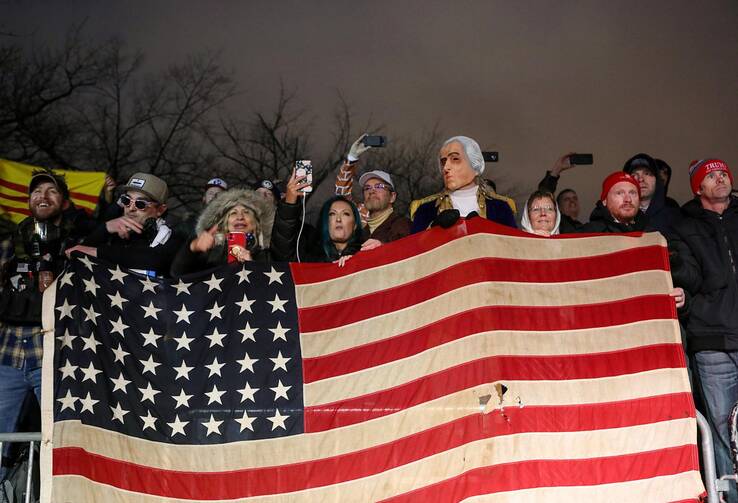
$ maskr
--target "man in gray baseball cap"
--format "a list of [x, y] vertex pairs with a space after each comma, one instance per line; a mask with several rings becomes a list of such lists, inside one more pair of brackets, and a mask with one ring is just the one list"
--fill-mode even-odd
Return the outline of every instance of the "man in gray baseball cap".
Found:
[[396, 199], [394, 184], [389, 173], [379, 170], [373, 170], [362, 174], [359, 179], [359, 184], [362, 190], [364, 201], [364, 205], [368, 212], [367, 224], [364, 228], [365, 238], [376, 240], [381, 243], [387, 243], [402, 238], [410, 233], [411, 221], [406, 217], [394, 212], [393, 204]]
[[124, 214], [101, 225], [86, 238], [83, 243], [68, 250], [68, 254], [77, 251], [94, 256], [150, 276], [167, 276], [171, 262], [183, 240], [168, 226], [163, 217], [167, 209], [168, 187], [165, 181], [149, 173], [134, 173], [123, 187], [125, 192], [118, 198], [118, 204], [123, 208]]

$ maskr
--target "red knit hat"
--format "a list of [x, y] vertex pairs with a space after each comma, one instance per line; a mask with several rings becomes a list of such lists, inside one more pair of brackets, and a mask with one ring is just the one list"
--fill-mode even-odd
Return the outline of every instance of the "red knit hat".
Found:
[[612, 187], [616, 184], [620, 182], [626, 182], [630, 183], [634, 185], [638, 191], [639, 197], [640, 199], [640, 186], [638, 182], [630, 175], [621, 171], [616, 171], [611, 174], [603, 181], [602, 190], [600, 197], [601, 202], [607, 199], [607, 195]]
[[695, 160], [690, 163], [689, 172], [691, 189], [696, 196], [700, 188], [701, 183], [707, 174], [717, 171], [726, 171], [732, 186], [733, 182], [733, 176], [726, 163], [718, 159], [707, 159], [703, 160]]

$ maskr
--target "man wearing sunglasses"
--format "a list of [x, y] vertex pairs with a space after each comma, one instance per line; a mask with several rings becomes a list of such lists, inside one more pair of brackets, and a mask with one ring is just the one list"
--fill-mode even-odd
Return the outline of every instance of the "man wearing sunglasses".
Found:
[[366, 250], [401, 238], [409, 234], [411, 223], [407, 217], [394, 213], [393, 204], [396, 199], [396, 192], [390, 175], [384, 171], [374, 170], [362, 174], [359, 180], [363, 195], [364, 205], [368, 213], [367, 223], [364, 227], [365, 242], [361, 249]]
[[100, 226], [89, 236], [85, 239], [83, 244], [70, 249], [68, 253], [78, 251], [151, 276], [167, 276], [172, 261], [182, 243], [182, 239], [167, 225], [163, 217], [167, 208], [168, 188], [165, 182], [152, 174], [144, 173], [135, 173], [123, 188], [125, 191], [118, 200], [118, 204], [123, 208], [123, 216], [111, 220]]

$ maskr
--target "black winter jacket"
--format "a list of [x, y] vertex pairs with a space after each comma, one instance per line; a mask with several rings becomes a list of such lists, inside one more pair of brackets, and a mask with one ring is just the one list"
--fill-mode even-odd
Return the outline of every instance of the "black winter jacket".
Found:
[[298, 246], [298, 235], [300, 228], [302, 208], [300, 204], [292, 204], [280, 201], [278, 205], [271, 238], [271, 251], [272, 259], [276, 261], [298, 261], [298, 248], [300, 262], [333, 262], [341, 256], [352, 255], [359, 251], [361, 243], [351, 243], [340, 253], [336, 253], [330, 256], [326, 254], [322, 247], [320, 232], [312, 226], [305, 224]]
[[665, 191], [663, 184], [657, 179], [654, 195], [645, 213], [648, 218], [649, 224], [653, 230], [659, 231], [666, 236], [670, 235], [672, 227], [678, 224], [682, 217], [680, 210], [671, 206], [666, 204]]
[[156, 235], [138, 234], [132, 233], [130, 239], [122, 239], [116, 234], [110, 234], [107, 230], [105, 224], [100, 224], [97, 229], [84, 240], [85, 245], [97, 247], [97, 257], [125, 268], [155, 271], [157, 276], [168, 276], [173, 259], [183, 244], [183, 239], [174, 231], [167, 241], [153, 248], [149, 246]]
[[601, 201], [598, 201], [590, 217], [590, 221], [579, 229], [579, 232], [586, 233], [619, 233], [636, 232], [641, 231], [646, 232], [654, 230], [650, 224], [648, 216], [639, 210], [633, 223], [627, 224], [615, 221]]
[[695, 198], [682, 207], [684, 218], [675, 226], [670, 245], [675, 255], [672, 259], [672, 274], [675, 284], [682, 287], [691, 294], [689, 316], [686, 326], [689, 347], [692, 351], [709, 350], [738, 351], [738, 275], [736, 263], [738, 256], [738, 199], [731, 197], [730, 205], [721, 215], [703, 208], [699, 200]]

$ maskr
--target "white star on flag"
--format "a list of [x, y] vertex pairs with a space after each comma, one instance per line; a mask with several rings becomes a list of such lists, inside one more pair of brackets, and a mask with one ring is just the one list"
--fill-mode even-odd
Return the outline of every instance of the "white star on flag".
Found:
[[87, 255], [84, 255], [78, 259], [82, 262], [89, 271], [92, 272], [92, 268], [93, 264], [90, 260]]
[[245, 352], [245, 355], [243, 359], [237, 361], [241, 366], [240, 374], [246, 370], [248, 370], [253, 373], [254, 372], [253, 367], [254, 363], [259, 360], [250, 358], [249, 354]]
[[142, 346], [152, 345], [157, 348], [157, 340], [162, 336], [158, 334], [154, 333], [153, 328], [150, 328], [149, 332], [141, 334], [144, 339]]
[[147, 416], [140, 416], [144, 424], [143, 423], [142, 431], [144, 431], [148, 428], [150, 428], [156, 430], [155, 425], [157, 418], [151, 415], [151, 412], [147, 410]]
[[255, 403], [254, 395], [258, 390], [258, 388], [252, 388], [247, 381], [244, 388], [238, 391], [242, 395], [241, 402], [249, 400]]
[[279, 339], [287, 341], [286, 335], [289, 329], [281, 327], [281, 322], [278, 321], [278, 323], [276, 327], [272, 329], [268, 329], [274, 334], [273, 341], [274, 343]]
[[250, 282], [249, 279], [249, 274], [252, 272], [243, 268], [235, 275], [239, 277], [239, 284], [240, 284], [245, 281], [246, 283]]
[[173, 367], [177, 374], [174, 380], [181, 378], [185, 378], [183, 379], [189, 380], [189, 373], [194, 367], [187, 366], [184, 359], [179, 367]]
[[119, 402], [115, 407], [110, 406], [111, 411], [113, 415], [112, 421], [113, 420], [117, 420], [121, 422], [122, 425], [124, 422], [124, 416], [130, 411], [124, 410], [121, 406]]
[[209, 397], [208, 404], [209, 405], [213, 403], [218, 403], [222, 405], [221, 396], [227, 392], [225, 391], [219, 391], [216, 385], [213, 385], [213, 389], [209, 392], [206, 392], [205, 395]]
[[268, 301], [266, 302], [272, 305], [272, 313], [279, 311], [286, 312], [284, 308], [284, 305], [289, 301], [287, 300], [281, 300], [278, 295], [275, 295], [275, 299], [272, 301]]
[[190, 350], [190, 342], [195, 339], [193, 338], [187, 337], [187, 335], [184, 331], [183, 333], [180, 337], [172, 339], [176, 341], [177, 341], [177, 346], [176, 350], [183, 349]]
[[172, 430], [171, 436], [173, 437], [174, 435], [179, 433], [185, 436], [184, 428], [190, 421], [181, 421], [177, 414], [175, 417], [175, 421], [166, 423]]
[[176, 402], [175, 409], [182, 407], [189, 407], [189, 399], [193, 396], [191, 395], [185, 394], [184, 389], [181, 389], [180, 394], [176, 396], [171, 396]]
[[221, 312], [224, 308], [226, 306], [219, 306], [217, 302], [216, 300], [212, 308], [206, 310], [210, 315], [210, 321], [211, 321], [216, 318], [222, 319]]
[[70, 271], [62, 275], [59, 282], [59, 288], [60, 288], [66, 285], [71, 286], [73, 285], [72, 280], [71, 282], [73, 275], [74, 277], [74, 272]]
[[124, 360], [125, 356], [129, 356], [131, 354], [122, 349], [122, 343], [118, 343], [118, 348], [116, 348], [112, 349], [113, 354], [114, 352], [116, 362], [120, 362], [121, 364], [125, 365], [125, 361]]
[[213, 361], [210, 365], [205, 365], [205, 367], [209, 369], [210, 373], [208, 377], [212, 377], [213, 375], [217, 375], [222, 377], [221, 372], [222, 367], [226, 364], [224, 363], [219, 363], [218, 360], [217, 356], [216, 356]]
[[251, 340], [255, 342], [255, 333], [257, 329], [258, 328], [252, 328], [248, 322], [247, 321], [245, 328], [238, 330], [242, 335], [242, 342], [246, 342], [247, 340]]
[[241, 314], [245, 311], [247, 311], [251, 313], [253, 313], [251, 306], [255, 301], [254, 300], [250, 300], [248, 299], [246, 294], [244, 294], [243, 299], [241, 301], [234, 303], [240, 307], [239, 314]]
[[206, 436], [208, 436], [212, 433], [220, 435], [221, 434], [219, 428], [223, 421], [215, 421], [213, 416], [211, 413], [209, 421], [201, 423], [207, 428]]
[[222, 282], [222, 278], [216, 278], [214, 272], [211, 276], [210, 280], [204, 281], [204, 283], [208, 285], [208, 293], [213, 290], [216, 289], [214, 290], [222, 291], [220, 287], [220, 283]]
[[80, 382], [83, 382], [87, 380], [91, 380], [94, 384], [96, 381], [96, 375], [102, 372], [94, 367], [92, 362], [90, 362], [88, 367], [84, 368], [80, 367], [80, 371], [82, 372], [84, 376]]
[[115, 270], [109, 269], [107, 270], [111, 273], [111, 277], [110, 279], [111, 283], [114, 281], [118, 281], [122, 284], [124, 284], [124, 280], [127, 275], [127, 274], [122, 271], [118, 265], [116, 265]]
[[241, 418], [235, 418], [235, 421], [240, 424], [240, 432], [244, 432], [244, 429], [248, 429], [253, 432], [253, 427], [252, 425], [256, 417], [249, 417], [245, 410]]
[[162, 309], [154, 307], [153, 302], [154, 301], [150, 301], [149, 306], [140, 306], [144, 311], [144, 318], [149, 317], [151, 317], [158, 321], [158, 318], [157, 313], [162, 310]]
[[94, 405], [100, 401], [98, 400], [92, 399], [90, 392], [88, 390], [86, 398], [79, 398], [81, 405], [80, 413], [87, 411], [94, 414]]
[[283, 399], [289, 400], [288, 396], [288, 392], [292, 386], [286, 386], [282, 384], [281, 380], [278, 380], [278, 384], [277, 387], [270, 388], [275, 394], [275, 401], [280, 398], [285, 398]]
[[210, 343], [209, 347], [219, 346], [224, 347], [222, 340], [228, 335], [226, 334], [220, 334], [216, 326], [212, 334], [206, 334], [205, 337], [209, 339]]
[[68, 347], [73, 350], [73, 340], [78, 337], [70, 335], [69, 330], [65, 328], [65, 332], [64, 335], [60, 338], [61, 344], [60, 350], [61, 349], [65, 348], [63, 347]]
[[161, 392], [153, 388], [149, 381], [146, 388], [138, 388], [142, 395], [141, 402], [148, 400], [155, 404], [155, 400], [154, 398], [156, 394]]
[[193, 283], [185, 283], [184, 281], [180, 280], [179, 280], [176, 285], [172, 285], [177, 291], [177, 296], [181, 293], [186, 293], [188, 296], [190, 293], [190, 287]]
[[193, 285], [191, 284], [193, 283], [186, 283], [184, 282], [180, 279], [177, 284], [171, 286], [177, 290], [176, 296], [177, 296], [182, 293], [188, 294], [189, 295], [190, 294], [189, 290], [189, 286]]
[[82, 309], [86, 316], [84, 321], [90, 321], [95, 325], [97, 325], [96, 318], [100, 316], [100, 314], [95, 311], [93, 305], [90, 305], [89, 309], [83, 307]]
[[66, 297], [62, 305], [56, 308], [60, 313], [59, 321], [60, 321], [66, 317], [73, 319], [72, 314], [72, 310], [77, 306], [68, 304]]
[[62, 381], [68, 377], [75, 379], [75, 372], [78, 366], [72, 365], [67, 358], [65, 365], [59, 368], [62, 374]]
[[151, 291], [152, 293], [156, 293], [155, 289], [157, 285], [157, 283], [153, 282], [148, 276], [143, 280], [139, 280], [143, 287], [142, 292], [143, 293], [147, 291]]
[[123, 376], [122, 370], [118, 378], [109, 378], [114, 385], [113, 392], [120, 390], [127, 394], [126, 386], [132, 381], [126, 380]]
[[83, 278], [83, 282], [85, 286], [85, 292], [90, 292], [94, 298], [95, 295], [96, 297], [96, 292], [99, 287], [96, 282], [94, 276], [89, 279], [90, 280], [84, 279]]
[[61, 403], [61, 407], [60, 412], [68, 408], [76, 412], [75, 403], [78, 398], [71, 395], [71, 390], [67, 390], [66, 396], [56, 399]]
[[275, 409], [275, 416], [266, 418], [272, 422], [272, 432], [277, 428], [281, 428], [286, 430], [285, 422], [289, 417], [289, 415], [282, 415], [278, 409]]
[[285, 272], [279, 272], [274, 269], [274, 267], [271, 267], [271, 271], [267, 273], [267, 272], [263, 273], [269, 278], [269, 283], [267, 284], [271, 285], [274, 281], [280, 284], [282, 284], [281, 277], [284, 273]]
[[274, 364], [273, 372], [279, 368], [284, 369], [282, 370], [287, 371], [286, 365], [290, 360], [292, 358], [287, 358], [283, 357], [281, 351], [279, 351], [277, 357], [275, 358], [270, 358], [270, 359]]
[[190, 324], [189, 316], [193, 313], [194, 313], [194, 311], [190, 311], [186, 309], [185, 305], [183, 303], [181, 310], [179, 311], [173, 311], [177, 316], [176, 324], [177, 323], [181, 321], [183, 321], [189, 324]]
[[128, 328], [129, 328], [129, 326], [123, 323], [122, 320], [122, 316], [119, 316], [118, 320], [116, 321], [110, 321], [112, 327], [110, 331], [111, 334], [116, 332], [120, 334], [122, 336], [120, 337], [125, 337], [124, 330]]
[[142, 374], [147, 372], [151, 372], [155, 377], [156, 373], [156, 367], [161, 365], [153, 360], [153, 355], [150, 355], [148, 360], [144, 361], [145, 360], [139, 360], [143, 366]]
[[96, 353], [96, 347], [102, 344], [95, 339], [94, 333], [90, 333], [89, 337], [84, 337], [80, 338], [84, 341], [84, 345], [82, 351], [89, 349], [94, 353]]
[[115, 306], [122, 310], [123, 308], [123, 302], [127, 302], [128, 300], [122, 297], [118, 291], [116, 291], [114, 295], [107, 294], [111, 301], [111, 306]]

